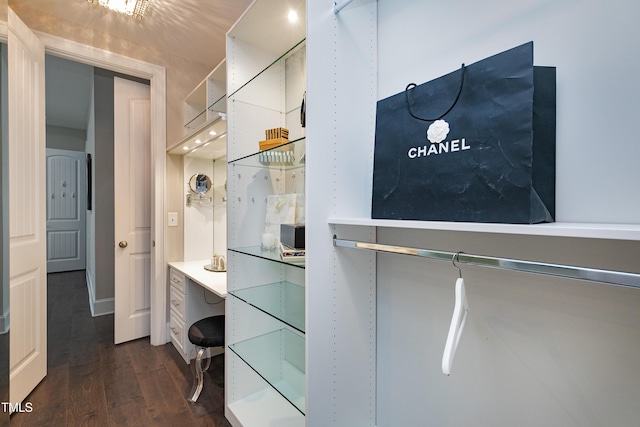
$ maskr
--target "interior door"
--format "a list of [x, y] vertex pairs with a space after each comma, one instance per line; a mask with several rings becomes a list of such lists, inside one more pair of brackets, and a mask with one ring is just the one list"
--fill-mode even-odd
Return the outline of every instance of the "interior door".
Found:
[[10, 346], [10, 401], [14, 403], [21, 402], [47, 374], [47, 340], [46, 322], [47, 316], [46, 235], [45, 101], [44, 46], [9, 7], [8, 12], [8, 40], [9, 116], [9, 199], [10, 301], [11, 323]]
[[47, 165], [47, 273], [80, 270], [85, 269], [86, 249], [86, 231], [85, 218], [86, 200], [85, 183], [86, 171], [85, 152], [53, 149], [46, 149]]
[[116, 344], [150, 335], [151, 234], [151, 187], [150, 88], [146, 85], [116, 77], [114, 81], [114, 102], [115, 230], [115, 296], [114, 335]]

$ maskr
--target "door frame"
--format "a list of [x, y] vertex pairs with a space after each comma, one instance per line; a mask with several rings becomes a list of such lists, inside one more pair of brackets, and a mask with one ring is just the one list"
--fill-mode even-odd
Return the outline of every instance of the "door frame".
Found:
[[152, 251], [151, 258], [151, 287], [150, 291], [151, 303], [150, 324], [151, 322], [150, 341], [152, 345], [161, 345], [167, 343], [166, 310], [165, 259], [164, 221], [166, 177], [166, 71], [164, 67], [149, 63], [41, 32], [33, 31], [44, 44], [45, 53], [63, 58], [144, 79], [150, 80], [151, 134], [151, 181], [152, 185], [151, 220]]

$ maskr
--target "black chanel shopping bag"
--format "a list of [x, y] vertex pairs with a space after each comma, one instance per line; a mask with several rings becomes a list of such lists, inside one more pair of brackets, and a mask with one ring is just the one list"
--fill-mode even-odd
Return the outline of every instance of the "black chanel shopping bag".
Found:
[[554, 67], [533, 66], [533, 42], [523, 45], [495, 55], [436, 79], [419, 85], [409, 84], [405, 91], [377, 102], [372, 208], [372, 218], [386, 219], [511, 223], [553, 222], [555, 213], [555, 124], [556, 75]]

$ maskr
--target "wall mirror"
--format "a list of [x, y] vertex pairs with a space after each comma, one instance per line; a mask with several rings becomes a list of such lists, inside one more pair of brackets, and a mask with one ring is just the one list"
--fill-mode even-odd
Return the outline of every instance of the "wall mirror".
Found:
[[212, 182], [209, 176], [203, 173], [197, 173], [192, 175], [189, 181], [189, 190], [193, 193], [203, 195], [207, 193], [211, 190]]

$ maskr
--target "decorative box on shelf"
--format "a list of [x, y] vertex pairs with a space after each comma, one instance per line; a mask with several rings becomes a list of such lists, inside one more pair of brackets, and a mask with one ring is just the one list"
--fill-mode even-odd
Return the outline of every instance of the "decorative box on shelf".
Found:
[[263, 140], [259, 142], [259, 147], [260, 151], [268, 150], [282, 145], [287, 143], [290, 141], [286, 138], [274, 138], [276, 139], [271, 139]]
[[272, 139], [276, 139], [283, 138], [288, 140], [289, 130], [285, 128], [281, 127], [277, 127], [279, 128], [267, 129], [265, 132], [265, 136], [267, 140]]
[[260, 151], [271, 149], [287, 143], [289, 142], [288, 135], [289, 137], [289, 130], [285, 128], [279, 127], [265, 130], [265, 137], [266, 139], [259, 142], [259, 147]]

